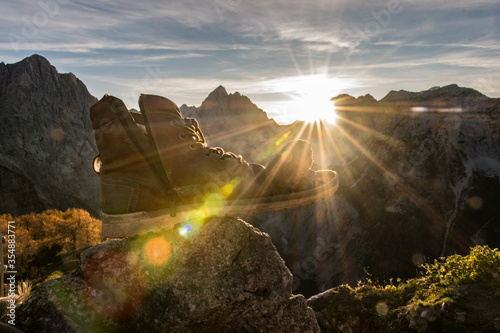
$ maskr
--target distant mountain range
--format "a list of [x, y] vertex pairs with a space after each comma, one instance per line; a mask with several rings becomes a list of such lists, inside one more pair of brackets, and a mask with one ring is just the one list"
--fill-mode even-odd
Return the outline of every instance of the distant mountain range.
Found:
[[[467, 253], [469, 247], [476, 244], [500, 245], [500, 99], [490, 98], [475, 90], [452, 84], [420, 92], [392, 91], [379, 101], [368, 95], [356, 98], [345, 94], [333, 98], [339, 118], [336, 124], [310, 124], [298, 121], [290, 125], [278, 125], [246, 97], [238, 93], [229, 94], [222, 86], [216, 88], [199, 107], [181, 106], [182, 115], [197, 118], [209, 144], [244, 156], [247, 160], [263, 163], [285, 142], [299, 138], [312, 142], [315, 158], [315, 168], [331, 168], [339, 173], [341, 184], [339, 191], [330, 199], [303, 208], [244, 217], [246, 221], [267, 232], [294, 275], [295, 291], [310, 295], [345, 282], [354, 283], [370, 274], [373, 278], [414, 277], [420, 263], [453, 253]], [[98, 177], [92, 173], [91, 162], [97, 153], [89, 120], [89, 108], [96, 100], [73, 74], [60, 74], [42, 57], [35, 55], [11, 65], [0, 64], [0, 117], [1, 121], [0, 172], [0, 212], [18, 214], [52, 208], [82, 207], [97, 215]]]
[[470, 88], [460, 87], [454, 83], [443, 87], [433, 87], [427, 90], [419, 92], [410, 92], [403, 90], [395, 91], [391, 91], [384, 97], [380, 101], [376, 101], [371, 95], [367, 95], [357, 98], [344, 94], [334, 98], [338, 105], [349, 106], [349, 105], [361, 107], [383, 107], [392, 109], [395, 112], [460, 112], [493, 112], [497, 110], [500, 105], [500, 98], [490, 98], [475, 90]]

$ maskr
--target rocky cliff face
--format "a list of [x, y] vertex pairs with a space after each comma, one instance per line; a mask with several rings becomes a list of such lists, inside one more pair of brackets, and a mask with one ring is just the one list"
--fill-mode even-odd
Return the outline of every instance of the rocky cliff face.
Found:
[[87, 90], [84, 84], [72, 74], [60, 74], [44, 57], [34, 55], [14, 64], [0, 63], [0, 148], [0, 213], [10, 213], [15, 215], [39, 211], [49, 208], [66, 209], [70, 207], [81, 207], [95, 214], [98, 212], [97, 200], [98, 178], [91, 169], [91, 163], [97, 152], [88, 113], [89, 107], [97, 101]]
[[165, 231], [119, 240], [112, 240], [95, 246], [83, 252], [79, 269], [72, 274], [45, 282], [29, 300], [16, 308], [16, 327], [26, 332], [242, 332], [320, 332], [313, 310], [307, 307], [305, 297], [292, 295], [292, 277], [268, 236], [242, 221], [232, 218], [215, 218], [204, 222], [196, 228]]
[[[488, 244], [494, 247], [500, 246], [500, 213], [495, 202], [500, 201], [500, 103], [498, 99], [491, 99], [472, 89], [451, 85], [418, 93], [392, 92], [379, 102], [368, 95], [357, 98], [346, 95], [339, 96], [336, 101], [340, 118], [336, 125], [320, 127], [298, 122], [288, 126], [279, 126], [267, 143], [252, 146], [247, 142], [242, 151], [243, 156], [258, 156], [258, 152], [286, 141], [300, 138], [312, 141], [317, 168], [332, 168], [340, 173], [341, 187], [334, 197], [317, 204], [292, 210], [251, 216], [243, 218], [269, 234], [294, 276], [294, 291], [310, 295], [346, 282], [354, 284], [369, 274], [381, 280], [390, 278], [415, 276], [419, 264], [444, 255], [468, 252], [470, 245]], [[227, 108], [228, 94], [220, 94], [211, 105], [212, 110]], [[221, 126], [222, 121], [206, 112], [204, 123]], [[219, 136], [218, 143], [224, 148], [232, 144], [232, 137]], [[242, 140], [252, 142], [254, 136], [246, 136]]]
[[[426, 256], [444, 255], [467, 251], [468, 247], [477, 244], [499, 245], [500, 212], [494, 203], [499, 198], [500, 180], [500, 100], [489, 98], [472, 89], [452, 85], [435, 89], [398, 97], [392, 92], [372, 109], [372, 114], [356, 115], [347, 108], [341, 112], [345, 120], [339, 124], [366, 148], [367, 153], [360, 155], [360, 161], [354, 161], [351, 170], [364, 170], [351, 178], [358, 188], [365, 182], [373, 189], [381, 188], [382, 205], [376, 205], [384, 211], [385, 220], [391, 220], [389, 215], [401, 216], [400, 222], [418, 219], [424, 224], [417, 229], [429, 231], [422, 238], [425, 242], [434, 241], [433, 250], [428, 249], [422, 253]], [[369, 128], [374, 132], [367, 136], [365, 131], [360, 131], [356, 124]], [[439, 103], [443, 108], [429, 108]], [[390, 106], [385, 103], [392, 98]], [[411, 109], [405, 109], [409, 102]]]

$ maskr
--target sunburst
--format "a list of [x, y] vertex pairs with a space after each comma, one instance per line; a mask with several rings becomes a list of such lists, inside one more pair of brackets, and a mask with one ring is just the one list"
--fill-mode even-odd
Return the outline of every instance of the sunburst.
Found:
[[271, 112], [276, 115], [276, 120], [281, 123], [291, 123], [297, 120], [305, 121], [310, 123], [324, 121], [332, 124], [336, 122], [337, 116], [335, 110], [335, 106], [331, 98], [336, 95], [343, 89], [351, 85], [350, 81], [323, 74], [315, 74], [313, 75], [301, 75], [279, 78], [263, 82], [262, 85], [267, 93], [276, 93], [284, 95], [285, 99], [281, 101], [272, 103]]

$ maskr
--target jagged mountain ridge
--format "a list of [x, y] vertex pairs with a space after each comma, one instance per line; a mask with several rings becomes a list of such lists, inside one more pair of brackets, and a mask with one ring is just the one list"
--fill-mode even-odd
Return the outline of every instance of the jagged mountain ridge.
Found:
[[0, 121], [2, 125], [0, 129], [0, 176], [2, 188], [0, 199], [0, 212], [17, 215], [52, 208], [64, 210], [71, 207], [81, 207], [94, 214], [98, 214], [97, 196], [98, 178], [91, 169], [91, 163], [97, 152], [87, 109], [97, 100], [88, 91], [84, 84], [73, 74], [61, 74], [42, 56], [34, 55], [14, 64], [0, 63]]
[[233, 152], [237, 154], [242, 154], [246, 159], [262, 163], [266, 162], [268, 155], [262, 154], [262, 150], [268, 150], [266, 148], [273, 137], [280, 132], [280, 127], [273, 119], [269, 119], [266, 113], [251, 102], [249, 98], [236, 92], [229, 95], [224, 87], [220, 86], [213, 90], [202, 103], [200, 107], [189, 107], [183, 104], [180, 109], [184, 117], [193, 117], [197, 119], [209, 145], [214, 146], [221, 146], [227, 151]]
[[369, 94], [356, 98], [347, 94], [342, 94], [331, 99], [339, 105], [346, 107], [350, 106], [359, 107], [371, 107], [386, 108], [386, 111], [401, 113], [415, 111], [425, 112], [426, 111], [449, 112], [495, 112], [500, 106], [500, 98], [491, 98], [474, 89], [465, 87], [461, 87], [456, 84], [450, 84], [442, 87], [436, 86], [420, 92], [412, 92], [404, 90], [396, 91], [392, 90], [385, 96], [378, 101]]
[[[269, 234], [294, 276], [295, 291], [310, 295], [345, 282], [353, 283], [366, 276], [365, 269], [378, 278], [414, 276], [419, 262], [455, 252], [464, 253], [471, 244], [489, 244], [498, 247], [499, 227], [497, 203], [499, 190], [499, 141], [498, 100], [478, 95], [467, 89], [452, 85], [419, 93], [410, 93], [411, 104], [396, 92], [387, 94], [392, 97], [378, 101], [368, 95], [355, 98], [346, 94], [335, 99], [341, 116], [337, 127], [324, 127], [320, 133], [317, 127], [298, 122], [288, 126], [278, 126], [246, 97], [238, 93], [228, 94], [223, 87], [218, 87], [199, 108], [181, 106], [184, 116], [196, 116], [209, 144], [244, 156], [248, 161], [264, 163], [284, 142], [303, 137], [313, 142], [317, 168], [329, 167], [339, 172], [342, 186], [334, 197], [317, 204], [298, 209], [253, 216], [245, 219]], [[60, 109], [36, 119], [38, 126], [26, 127], [23, 135], [13, 135], [17, 140], [2, 140], [1, 166], [12, 172], [1, 179], [14, 190], [3, 196], [3, 207], [9, 207], [7, 197], [16, 204], [32, 210], [61, 207], [50, 205], [46, 188], [51, 187], [52, 203], [67, 202], [68, 192], [59, 190], [63, 184], [74, 193], [82, 189], [86, 192], [67, 204], [88, 209], [97, 199], [98, 180], [91, 170], [91, 160], [97, 154], [88, 120], [88, 108], [96, 99], [91, 97], [75, 106], [77, 116], [68, 119], [81, 119], [81, 124], [61, 121], [67, 113]], [[72, 86], [74, 76], [39, 69], [46, 67], [41, 58], [39, 63], [32, 61], [23, 75], [24, 88], [7, 91], [3, 82], [0, 102], [9, 99], [9, 110], [0, 112], [18, 119], [13, 129], [25, 127], [14, 110], [26, 110], [21, 115], [30, 120], [32, 111], [19, 101], [26, 99], [46, 103], [35, 110], [53, 110], [55, 100], [78, 97], [82, 90], [68, 90], [55, 84], [58, 94], [44, 95], [41, 89], [46, 84], [35, 73], [44, 73], [49, 83], [73, 77], [66, 86]], [[421, 107], [426, 98], [434, 98], [429, 108], [436, 104], [438, 94], [444, 102], [431, 112], [411, 112], [411, 107]], [[37, 137], [45, 140], [30, 140], [30, 130], [47, 133], [48, 129], [57, 138], [64, 137], [62, 146], [43, 135]], [[63, 163], [53, 163], [56, 169], [46, 174], [47, 163], [55, 156]], [[441, 112], [449, 106], [453, 108], [460, 104], [463, 112]], [[79, 151], [80, 146], [87, 157], [65, 157]], [[80, 140], [64, 141], [73, 130]], [[468, 105], [460, 102], [461, 91], [465, 91]], [[16, 160], [23, 161], [23, 168], [12, 168]], [[72, 158], [83, 161], [71, 167]], [[61, 130], [52, 126], [59, 118]], [[1, 77], [8, 76], [3, 65]], [[44, 178], [36, 178], [36, 173], [44, 174]], [[471, 110], [463, 106], [475, 105]], [[22, 159], [24, 153], [31, 158]]]
[[465, 111], [472, 111], [473, 104], [471, 106], [468, 102], [473, 101], [474, 103], [483, 102], [490, 99], [487, 96], [471, 88], [460, 87], [456, 84], [451, 84], [443, 87], [435, 87], [419, 92], [409, 92], [404, 90], [396, 91], [391, 91], [383, 98], [379, 101], [382, 102], [417, 103], [434, 103], [447, 105], [464, 106]]

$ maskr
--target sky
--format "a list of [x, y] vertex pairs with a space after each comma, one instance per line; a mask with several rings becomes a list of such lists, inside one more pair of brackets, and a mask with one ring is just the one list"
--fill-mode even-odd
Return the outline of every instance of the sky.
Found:
[[328, 106], [329, 98], [345, 92], [354, 96], [370, 94], [379, 100], [391, 90], [419, 91], [453, 83], [478, 90], [491, 97], [500, 97], [500, 3], [496, 0], [308, 0], [205, 0], [165, 1], [73, 0], [3, 1], [0, 25], [0, 62], [15, 63], [35, 53], [45, 56], [61, 73], [72, 72], [85, 83], [91, 94], [99, 98], [106, 93], [119, 97], [131, 108], [135, 107], [140, 93], [158, 94], [169, 98], [178, 104], [199, 105], [218, 85], [223, 85], [230, 94], [239, 91], [281, 124], [304, 118], [316, 104], [307, 101], [320, 100]]

